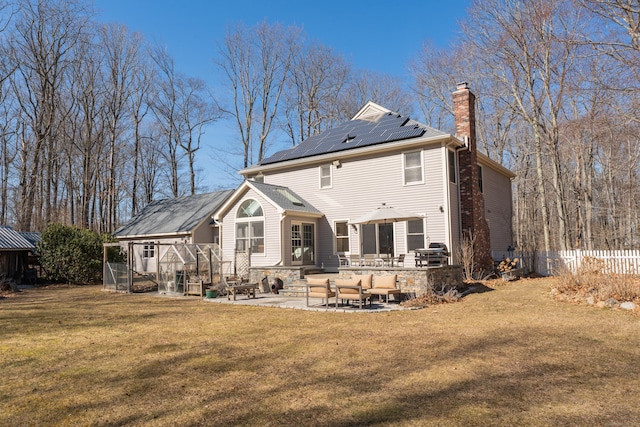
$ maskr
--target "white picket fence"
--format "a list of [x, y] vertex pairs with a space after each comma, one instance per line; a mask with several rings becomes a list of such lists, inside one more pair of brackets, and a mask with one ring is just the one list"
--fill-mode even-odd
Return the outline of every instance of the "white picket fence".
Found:
[[640, 274], [640, 250], [570, 250], [566, 251], [538, 251], [534, 253], [528, 253], [517, 251], [492, 251], [492, 257], [496, 262], [508, 258], [512, 259], [519, 258], [519, 266], [545, 276], [554, 275], [566, 269], [574, 272], [586, 262], [592, 263], [593, 259], [601, 260], [604, 265], [604, 273], [627, 274]]

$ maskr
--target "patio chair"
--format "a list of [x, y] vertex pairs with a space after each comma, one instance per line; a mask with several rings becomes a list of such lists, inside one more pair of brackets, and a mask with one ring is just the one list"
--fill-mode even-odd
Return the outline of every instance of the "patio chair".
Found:
[[344, 252], [338, 252], [339, 266], [348, 266], [350, 265], [349, 260], [345, 254]]
[[335, 279], [336, 293], [336, 309], [338, 306], [338, 300], [358, 301], [360, 310], [362, 307], [362, 301], [366, 302], [367, 298], [370, 301], [371, 294], [367, 291], [363, 290], [360, 279]]
[[307, 283], [306, 302], [308, 308], [309, 306], [309, 298], [319, 298], [323, 299], [324, 303], [327, 308], [329, 307], [329, 298], [336, 296], [335, 292], [331, 291], [330, 282], [328, 278], [324, 279], [318, 278], [306, 278]]
[[349, 255], [349, 262], [351, 266], [360, 266], [364, 265], [362, 257], [358, 254], [353, 254]]
[[351, 279], [358, 280], [360, 280], [361, 284], [363, 290], [366, 291], [370, 290], [372, 288], [372, 284], [373, 274], [363, 274], [361, 275], [353, 275], [352, 274]]
[[376, 266], [378, 261], [375, 254], [365, 254], [363, 259], [365, 267], [366, 266]]
[[394, 263], [396, 266], [400, 266], [401, 263], [404, 268], [404, 262], [405, 254], [401, 254], [398, 256], [393, 258], [392, 261], [392, 267]]
[[386, 302], [389, 303], [389, 295], [398, 295], [398, 299], [401, 294], [401, 290], [397, 288], [396, 283], [397, 279], [397, 275], [384, 275], [380, 276], [375, 276], [373, 279], [373, 286], [368, 292], [373, 295], [377, 295], [381, 296], [386, 295]]

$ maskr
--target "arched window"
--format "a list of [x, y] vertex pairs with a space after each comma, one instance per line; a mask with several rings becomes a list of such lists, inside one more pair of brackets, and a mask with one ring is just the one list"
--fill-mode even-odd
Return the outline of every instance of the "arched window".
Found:
[[246, 199], [240, 206], [237, 212], [236, 219], [236, 250], [246, 250], [250, 248], [252, 253], [264, 253], [264, 217], [263, 210], [259, 202], [253, 199]]

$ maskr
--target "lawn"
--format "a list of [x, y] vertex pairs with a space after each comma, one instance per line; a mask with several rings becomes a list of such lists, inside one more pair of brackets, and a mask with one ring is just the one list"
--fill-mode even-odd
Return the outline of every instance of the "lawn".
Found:
[[97, 426], [120, 425], [298, 425], [348, 426], [365, 425], [481, 425], [640, 425], [640, 316], [627, 312], [559, 302], [550, 297], [551, 279], [529, 279], [498, 286], [492, 291], [469, 295], [460, 302], [409, 311], [373, 314], [321, 312], [205, 303], [198, 298], [182, 299], [146, 294], [108, 294], [96, 286], [31, 290], [0, 300], [0, 425], [88, 425]]

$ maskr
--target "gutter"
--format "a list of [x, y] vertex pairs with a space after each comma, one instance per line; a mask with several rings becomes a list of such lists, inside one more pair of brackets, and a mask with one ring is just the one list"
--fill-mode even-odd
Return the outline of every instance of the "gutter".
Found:
[[451, 140], [458, 140], [450, 134], [445, 134], [427, 138], [422, 138], [414, 141], [402, 140], [396, 142], [382, 143], [367, 147], [356, 147], [315, 156], [304, 157], [262, 165], [255, 165], [238, 171], [237, 173], [245, 177], [260, 172], [270, 172], [275, 170], [284, 169], [339, 159], [342, 160], [355, 157], [359, 157], [363, 155], [379, 153], [389, 151], [394, 151], [400, 148], [405, 149], [409, 149], [427, 144], [436, 143]]

